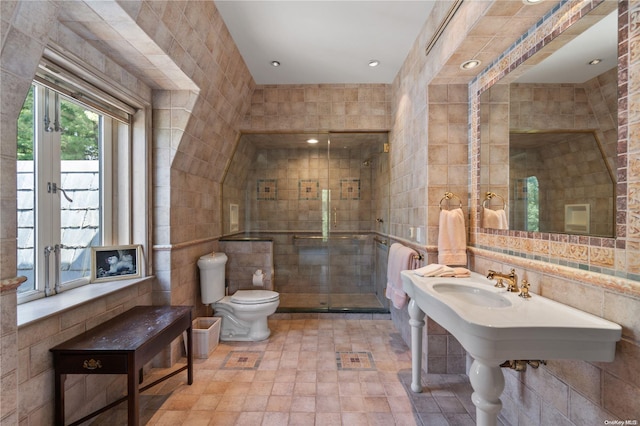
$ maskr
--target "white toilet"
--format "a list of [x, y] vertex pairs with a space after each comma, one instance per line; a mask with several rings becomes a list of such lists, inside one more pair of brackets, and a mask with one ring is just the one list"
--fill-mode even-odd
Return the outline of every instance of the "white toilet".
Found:
[[200, 279], [202, 299], [204, 304], [211, 304], [214, 311], [214, 316], [222, 318], [220, 341], [260, 341], [268, 338], [270, 334], [267, 322], [267, 317], [275, 312], [279, 304], [279, 294], [273, 291], [265, 290], [239, 290], [231, 296], [225, 296], [225, 265], [228, 257], [223, 253], [217, 252], [200, 257], [198, 264], [200, 271]]

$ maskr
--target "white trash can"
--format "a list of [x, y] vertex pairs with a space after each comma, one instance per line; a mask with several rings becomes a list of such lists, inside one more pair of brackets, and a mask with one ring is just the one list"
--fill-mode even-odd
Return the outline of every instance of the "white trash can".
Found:
[[193, 353], [194, 358], [202, 359], [206, 359], [217, 346], [219, 341], [221, 318], [217, 317], [199, 317], [192, 321]]

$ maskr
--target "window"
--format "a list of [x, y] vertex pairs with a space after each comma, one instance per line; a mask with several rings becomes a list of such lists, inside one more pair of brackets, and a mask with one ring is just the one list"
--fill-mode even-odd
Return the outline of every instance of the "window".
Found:
[[[131, 117], [129, 112], [121, 111], [110, 113], [110, 108], [93, 101], [97, 97], [85, 88], [68, 90], [68, 81], [58, 86], [59, 80], [37, 76], [25, 101], [18, 120], [17, 161], [17, 211], [18, 233], [17, 250], [18, 274], [26, 276], [28, 280], [18, 288], [19, 303], [58, 293], [89, 282], [91, 267], [91, 247], [95, 246], [131, 243], [130, 222], [123, 210], [130, 211], [131, 176], [130, 163]], [[114, 217], [122, 219], [120, 224]]]

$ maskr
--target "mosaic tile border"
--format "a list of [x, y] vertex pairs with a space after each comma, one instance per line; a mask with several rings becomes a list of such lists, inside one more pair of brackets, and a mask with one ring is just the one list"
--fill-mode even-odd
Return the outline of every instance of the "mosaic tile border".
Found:
[[258, 179], [257, 184], [257, 200], [269, 200], [267, 201], [277, 200], [277, 179]]
[[229, 370], [257, 370], [264, 355], [264, 352], [250, 351], [231, 351], [225, 358], [220, 369]]
[[376, 371], [376, 367], [371, 352], [336, 352], [336, 359], [338, 370], [357, 371]]

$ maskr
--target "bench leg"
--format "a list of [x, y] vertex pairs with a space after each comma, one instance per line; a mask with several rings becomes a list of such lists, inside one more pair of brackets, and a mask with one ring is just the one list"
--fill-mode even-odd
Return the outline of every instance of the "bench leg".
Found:
[[188, 377], [188, 383], [190, 386], [193, 382], [193, 349], [192, 328], [190, 325], [187, 330], [187, 355]]
[[134, 360], [130, 358], [130, 363], [128, 368], [127, 381], [127, 392], [128, 426], [139, 426], [139, 392], [138, 379], [137, 375], [140, 369], [136, 368]]
[[65, 414], [64, 388], [64, 384], [66, 379], [66, 374], [60, 374], [56, 371], [54, 374], [55, 378], [54, 380], [55, 384], [55, 419], [54, 421], [56, 426], [64, 426]]

